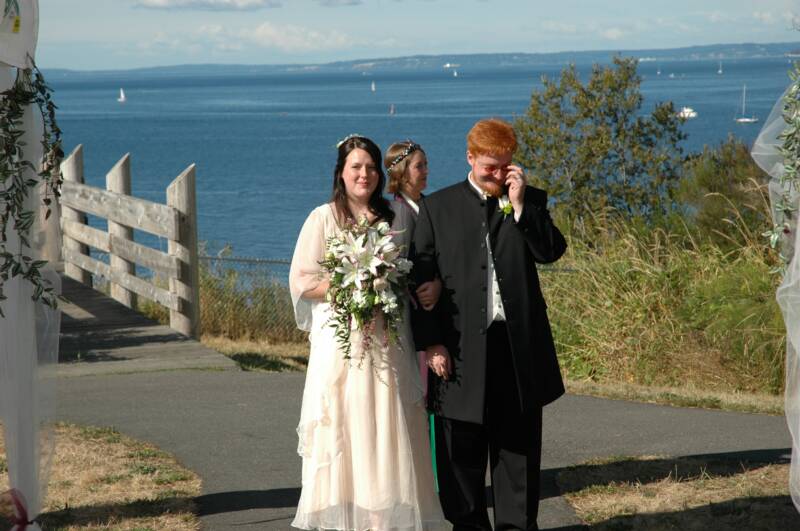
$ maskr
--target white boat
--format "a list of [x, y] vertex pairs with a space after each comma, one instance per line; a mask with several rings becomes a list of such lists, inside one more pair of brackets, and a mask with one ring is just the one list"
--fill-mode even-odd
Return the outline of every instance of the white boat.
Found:
[[657, 69], [656, 75], [659, 76], [661, 75], [661, 70], [659, 66]]
[[374, 81], [372, 81], [371, 84], [371, 92], [376, 92], [376, 85]]
[[125, 103], [127, 100], [126, 96], [123, 89], [121, 87], [120, 89], [119, 96], [117, 99], [117, 101], [121, 103]]
[[394, 104], [392, 103], [389, 108], [389, 115], [395, 115], [396, 113], [396, 108]]
[[741, 116], [736, 118], [735, 121], [738, 123], [756, 123], [760, 120], [756, 116], [752, 115], [749, 117], [745, 116], [746, 108], [746, 85], [743, 85], [742, 102], [742, 109]]
[[457, 70], [454, 70], [453, 73], [453, 77], [458, 77], [458, 73]]
[[675, 74], [674, 73], [670, 73], [668, 77], [671, 79], [674, 79], [675, 78]]
[[720, 60], [719, 65], [717, 72], [718, 75], [722, 75], [723, 74], [723, 70], [721, 61]]
[[684, 119], [692, 119], [697, 117], [698, 113], [690, 107], [686, 106], [683, 107], [676, 113], [677, 117]]

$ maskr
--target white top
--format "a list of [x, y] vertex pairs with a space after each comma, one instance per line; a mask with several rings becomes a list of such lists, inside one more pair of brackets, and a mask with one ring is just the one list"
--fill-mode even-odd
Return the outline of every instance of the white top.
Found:
[[[487, 308], [491, 309], [487, 314], [487, 327], [491, 325], [493, 321], [505, 321], [505, 314], [499, 284], [497, 280], [489, 237], [488, 229], [485, 238], [487, 253], [487, 285], [491, 287], [487, 291]], [[468, 180], [473, 189], [481, 195], [484, 199], [488, 199], [489, 196], [472, 181], [472, 173], [470, 173]], [[516, 221], [518, 221], [519, 215], [515, 211], [514, 216]]]
[[419, 207], [417, 203], [409, 196], [403, 192], [400, 192], [400, 194], [409, 206], [414, 210], [415, 214], [419, 214]]

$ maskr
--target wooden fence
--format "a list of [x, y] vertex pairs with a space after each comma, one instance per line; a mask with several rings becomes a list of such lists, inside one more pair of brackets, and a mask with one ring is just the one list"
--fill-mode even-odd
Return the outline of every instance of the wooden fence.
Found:
[[[191, 165], [170, 184], [166, 191], [166, 205], [131, 197], [131, 175], [130, 154], [126, 154], [106, 175], [106, 190], [84, 185], [83, 149], [80, 144], [62, 163], [61, 169], [64, 182], [61, 195], [64, 269], [66, 275], [87, 285], [92, 286], [91, 274], [102, 276], [109, 281], [113, 298], [129, 308], [135, 307], [137, 294], [158, 303], [170, 309], [170, 327], [187, 336], [199, 337], [199, 285], [196, 212], [195, 165]], [[168, 239], [167, 253], [141, 245], [133, 240], [134, 228]], [[136, 263], [168, 279], [168, 289], [157, 286], [147, 280], [136, 276]], [[86, 213], [107, 219], [108, 232], [87, 226]], [[89, 256], [89, 246], [110, 255], [108, 264]]]

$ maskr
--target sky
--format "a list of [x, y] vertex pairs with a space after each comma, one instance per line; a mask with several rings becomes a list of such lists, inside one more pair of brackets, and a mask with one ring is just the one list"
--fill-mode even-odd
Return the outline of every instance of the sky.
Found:
[[196, 63], [243, 64], [303, 64], [405, 55], [513, 52], [529, 53], [586, 50], [619, 50], [665, 48], [724, 43], [800, 41], [800, 32], [793, 29], [793, 17], [800, 16], [800, 0], [312, 0], [39, 0], [40, 21], [37, 63], [43, 68], [118, 69]]

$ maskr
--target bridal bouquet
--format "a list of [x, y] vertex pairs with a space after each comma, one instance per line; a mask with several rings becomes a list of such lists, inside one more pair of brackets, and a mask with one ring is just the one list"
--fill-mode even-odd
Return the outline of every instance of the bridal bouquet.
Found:
[[397, 328], [403, 311], [403, 300], [401, 296], [407, 289], [407, 275], [411, 268], [411, 262], [400, 256], [401, 249], [393, 242], [389, 224], [383, 221], [372, 227], [365, 218], [358, 222], [351, 224], [339, 235], [328, 239], [325, 257], [320, 263], [325, 271], [330, 274], [330, 286], [326, 295], [332, 310], [331, 324], [335, 329], [336, 338], [347, 359], [351, 359], [351, 330], [362, 331], [362, 361], [374, 336], [377, 318], [382, 314], [384, 326], [384, 346], [391, 340], [397, 341]]

